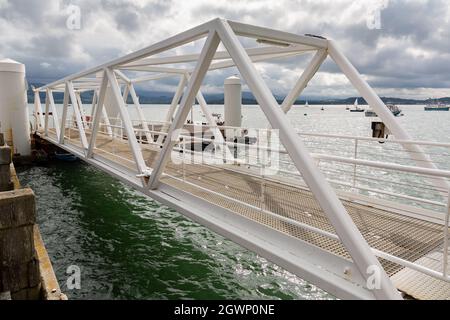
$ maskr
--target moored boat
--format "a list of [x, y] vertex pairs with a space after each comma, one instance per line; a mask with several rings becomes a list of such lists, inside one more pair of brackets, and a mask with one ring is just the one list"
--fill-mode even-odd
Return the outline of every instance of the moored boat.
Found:
[[354, 109], [350, 109], [350, 112], [362, 112], [366, 111], [364, 109], [359, 107], [358, 103], [358, 99], [356, 99], [354, 105]]
[[450, 106], [441, 104], [428, 104], [430, 105], [426, 105], [424, 108], [425, 111], [448, 111], [450, 110]]
[[[394, 116], [398, 116], [401, 115], [402, 110], [396, 105], [392, 104], [387, 104], [388, 109], [391, 111]], [[369, 109], [365, 112], [365, 116], [368, 117], [377, 117], [377, 115], [375, 111], [371, 109]]]
[[54, 155], [55, 159], [68, 162], [74, 162], [78, 160], [78, 158], [74, 155], [70, 153], [63, 153], [55, 152]]

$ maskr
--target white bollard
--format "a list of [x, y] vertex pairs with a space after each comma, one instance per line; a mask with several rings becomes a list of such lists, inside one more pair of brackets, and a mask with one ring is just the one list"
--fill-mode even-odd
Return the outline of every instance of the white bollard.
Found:
[[28, 156], [31, 154], [30, 135], [30, 129], [29, 112], [27, 102], [27, 83], [26, 78], [25, 65], [10, 59], [4, 59], [0, 61], [0, 132], [4, 133], [6, 142], [12, 145], [14, 153], [23, 156]]
[[224, 100], [225, 122], [225, 126], [237, 127], [241, 127], [242, 123], [242, 87], [240, 78], [236, 76], [231, 76], [225, 80], [224, 87]]

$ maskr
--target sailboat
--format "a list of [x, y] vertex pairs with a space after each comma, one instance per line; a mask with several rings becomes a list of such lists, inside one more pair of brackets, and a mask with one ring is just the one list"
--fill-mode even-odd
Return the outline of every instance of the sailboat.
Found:
[[309, 107], [309, 104], [307, 100], [304, 107]]
[[366, 111], [364, 109], [359, 107], [358, 102], [358, 97], [355, 101], [354, 105], [354, 109], [351, 109], [350, 112], [362, 112]]

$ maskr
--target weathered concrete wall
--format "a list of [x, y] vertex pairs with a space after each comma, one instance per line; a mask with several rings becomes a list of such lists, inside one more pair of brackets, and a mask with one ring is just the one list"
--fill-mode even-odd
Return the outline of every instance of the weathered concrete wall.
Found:
[[35, 300], [39, 299], [50, 300], [67, 300], [66, 296], [62, 294], [39, 230], [36, 221], [36, 207], [35, 196], [32, 190], [28, 188], [21, 188], [14, 166], [11, 161], [11, 149], [4, 145], [3, 136], [0, 132], [0, 300]]
[[2, 298], [7, 298], [23, 300], [32, 300], [39, 299], [41, 294], [41, 283], [39, 271], [39, 263], [36, 256], [36, 252], [34, 244], [34, 227], [36, 219], [35, 195], [31, 189], [16, 189], [11, 177], [16, 174], [12, 165], [11, 150], [8, 146], [4, 146], [3, 134], [0, 134], [0, 294]]
[[34, 242], [35, 208], [35, 197], [32, 189], [21, 189], [17, 190], [0, 193], [0, 292], [10, 292], [11, 299], [28, 300], [35, 300], [40, 298], [41, 290], [39, 268], [39, 263], [36, 257]]

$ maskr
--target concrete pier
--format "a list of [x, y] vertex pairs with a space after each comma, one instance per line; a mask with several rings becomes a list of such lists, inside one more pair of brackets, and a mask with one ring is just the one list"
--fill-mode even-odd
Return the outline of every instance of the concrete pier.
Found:
[[[65, 299], [61, 292], [36, 223], [36, 211], [35, 196], [32, 190], [28, 188], [21, 188], [12, 163], [12, 153], [9, 146], [1, 145], [0, 150], [0, 299], [25, 300], [37, 300], [41, 299], [58, 300]], [[0, 142], [4, 143], [2, 134], [0, 134]]]

